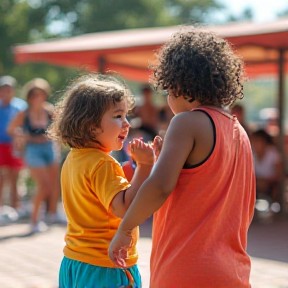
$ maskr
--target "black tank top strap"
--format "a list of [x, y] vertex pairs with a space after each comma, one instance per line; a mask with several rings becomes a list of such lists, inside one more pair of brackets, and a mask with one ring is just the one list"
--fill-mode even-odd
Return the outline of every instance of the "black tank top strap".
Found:
[[202, 108], [196, 108], [198, 109], [193, 109], [192, 112], [195, 111], [199, 111], [205, 113], [208, 117], [209, 118], [212, 125], [213, 131], [213, 138], [214, 138], [213, 142], [213, 146], [210, 152], [204, 160], [199, 163], [191, 165], [188, 165], [184, 164], [183, 169], [190, 169], [195, 168], [201, 165], [207, 161], [213, 152], [215, 147], [216, 141], [216, 129], [215, 124], [212, 118], [208, 112], [204, 110], [200, 109]]

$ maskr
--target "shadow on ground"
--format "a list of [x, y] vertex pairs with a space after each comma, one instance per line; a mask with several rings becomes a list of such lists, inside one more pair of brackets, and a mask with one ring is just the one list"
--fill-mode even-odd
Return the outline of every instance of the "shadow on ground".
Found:
[[247, 250], [249, 255], [253, 257], [262, 258], [271, 260], [284, 262], [288, 263], [288, 215], [276, 215], [272, 221], [268, 223], [264, 223], [253, 221], [250, 227], [248, 234], [248, 246]]

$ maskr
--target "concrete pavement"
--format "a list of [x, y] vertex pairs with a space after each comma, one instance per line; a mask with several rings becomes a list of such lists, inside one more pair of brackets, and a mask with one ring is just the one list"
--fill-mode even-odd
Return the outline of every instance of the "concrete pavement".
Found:
[[[15, 223], [5, 226], [0, 227], [0, 288], [57, 288], [59, 266], [62, 258], [62, 251], [64, 243], [65, 226], [57, 225], [50, 226], [50, 228], [47, 232], [39, 234], [29, 235], [29, 224], [25, 223]], [[286, 217], [268, 224], [252, 223], [249, 233], [248, 246], [248, 251], [251, 256], [252, 262], [251, 284], [253, 288], [288, 288], [288, 218]], [[141, 237], [138, 245], [139, 255], [139, 266], [143, 280], [143, 288], [149, 288], [149, 260], [151, 248], [151, 221], [147, 220], [141, 227]]]

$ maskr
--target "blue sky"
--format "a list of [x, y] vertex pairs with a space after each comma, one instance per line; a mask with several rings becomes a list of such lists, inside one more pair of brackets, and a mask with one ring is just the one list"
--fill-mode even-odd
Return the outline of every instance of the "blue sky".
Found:
[[241, 15], [241, 12], [247, 7], [252, 7], [254, 17], [253, 21], [258, 22], [270, 22], [276, 19], [277, 13], [288, 9], [288, 0], [218, 0], [219, 3], [223, 3], [227, 8], [229, 12], [236, 16]]

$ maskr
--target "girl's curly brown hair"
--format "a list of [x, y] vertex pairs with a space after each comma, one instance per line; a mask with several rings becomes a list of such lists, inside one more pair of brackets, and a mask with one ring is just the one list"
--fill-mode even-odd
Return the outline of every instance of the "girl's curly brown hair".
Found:
[[63, 97], [57, 104], [53, 116], [53, 121], [47, 131], [48, 137], [54, 140], [59, 140], [63, 143], [73, 148], [77, 148], [90, 147], [91, 142], [98, 142], [93, 132], [93, 127], [101, 127], [101, 121], [104, 114], [112, 105], [125, 99], [127, 100], [128, 110], [130, 110], [134, 107], [135, 99], [122, 79], [121, 80], [113, 75], [92, 73], [80, 77], [76, 79], [67, 87]]
[[213, 33], [202, 28], [183, 27], [180, 31], [172, 35], [171, 39], [159, 50], [157, 56], [159, 64], [150, 67], [154, 70], [152, 80], [156, 90], [172, 90], [175, 97], [181, 96], [190, 98], [190, 102], [196, 99], [203, 105], [223, 106], [231, 105], [237, 99], [243, 99], [243, 83], [245, 79], [242, 60], [239, 56], [235, 54], [232, 48], [227, 41]]

